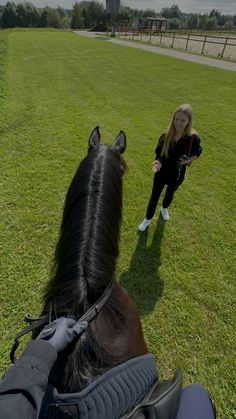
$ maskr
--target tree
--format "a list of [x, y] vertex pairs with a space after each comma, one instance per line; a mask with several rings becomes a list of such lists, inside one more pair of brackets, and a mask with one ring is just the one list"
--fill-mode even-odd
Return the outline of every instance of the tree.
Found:
[[83, 7], [83, 11], [84, 23], [85, 27], [90, 28], [96, 26], [102, 22], [105, 12], [103, 5], [95, 1], [83, 1], [80, 3]]
[[46, 27], [61, 28], [62, 26], [61, 22], [60, 15], [57, 9], [53, 9], [46, 6], [43, 11], [39, 22], [39, 27]]
[[206, 21], [204, 29], [211, 31], [215, 29], [216, 29], [217, 25], [217, 18], [214, 16], [210, 17], [209, 17]]
[[40, 13], [39, 9], [38, 9], [31, 3], [25, 3], [27, 11], [30, 16], [31, 24], [32, 27], [38, 27], [39, 22], [41, 14]]
[[194, 29], [198, 28], [198, 15], [196, 14], [191, 14], [187, 21], [187, 27], [190, 29]]
[[16, 7], [17, 19], [16, 26], [21, 27], [37, 27], [38, 25], [39, 19], [40, 17], [38, 9], [32, 4], [27, 2], [23, 4], [19, 3]]
[[227, 20], [223, 26], [223, 28], [224, 30], [229, 31], [233, 29], [233, 24], [231, 20]]
[[57, 6], [57, 10], [60, 16], [60, 18], [63, 18], [67, 16], [67, 11], [61, 7], [59, 6]]
[[179, 29], [181, 27], [181, 23], [180, 19], [174, 18], [170, 18], [172, 19], [168, 19], [168, 27], [171, 29]]
[[170, 18], [170, 12], [169, 8], [166, 7], [162, 9], [161, 12], [161, 16], [167, 19]]
[[173, 5], [169, 8], [163, 8], [161, 11], [161, 16], [165, 18], [170, 19], [174, 18], [181, 19], [181, 14], [182, 14], [180, 10], [178, 5]]
[[29, 25], [29, 23], [26, 9], [25, 4], [19, 3], [21, 4], [17, 4], [16, 9], [17, 18], [16, 22], [16, 26], [21, 27], [28, 27]]
[[127, 7], [121, 6], [119, 15], [117, 17], [116, 21], [119, 22], [128, 23], [130, 24], [133, 20], [134, 19], [133, 10], [129, 7]]
[[221, 13], [218, 11], [214, 9], [212, 9], [209, 15], [209, 18], [215, 17], [216, 19], [217, 24], [219, 24], [221, 16]]
[[82, 28], [84, 24], [83, 9], [82, 5], [81, 4], [76, 2], [73, 7], [72, 11], [71, 26], [72, 29], [78, 29]]
[[201, 29], [205, 29], [207, 24], [207, 15], [199, 15], [199, 20], [198, 27]]
[[46, 6], [43, 10], [40, 18], [38, 26], [44, 28], [42, 27], [47, 27], [47, 22], [48, 10], [47, 12], [48, 6]]
[[48, 27], [57, 28], [61, 28], [61, 22], [60, 15], [57, 9], [49, 8], [48, 7], [47, 20], [47, 25]]
[[4, 8], [4, 10], [1, 19], [3, 29], [4, 28], [12, 28], [16, 26], [17, 20], [17, 16], [16, 7], [14, 3], [12, 2], [7, 2]]
[[143, 12], [138, 9], [132, 9], [133, 18], [136, 19], [140, 17], [141, 16], [141, 12]]
[[226, 15], [221, 15], [218, 21], [218, 24], [221, 26], [225, 26], [223, 25], [227, 22], [226, 21], [230, 20], [229, 17], [225, 16]]
[[140, 16], [145, 17], [156, 17], [157, 15], [157, 14], [154, 10], [150, 9], [144, 9], [146, 10], [142, 11], [142, 15]]

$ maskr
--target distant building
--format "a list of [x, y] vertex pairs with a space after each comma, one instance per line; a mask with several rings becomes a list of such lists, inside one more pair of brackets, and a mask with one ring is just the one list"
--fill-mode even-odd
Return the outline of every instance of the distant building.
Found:
[[106, 12], [110, 14], [118, 14], [120, 10], [120, 0], [106, 0]]
[[139, 30], [149, 30], [153, 32], [165, 32], [167, 28], [167, 19], [160, 17], [157, 18], [153, 17], [141, 17], [143, 18], [139, 18], [138, 27]]

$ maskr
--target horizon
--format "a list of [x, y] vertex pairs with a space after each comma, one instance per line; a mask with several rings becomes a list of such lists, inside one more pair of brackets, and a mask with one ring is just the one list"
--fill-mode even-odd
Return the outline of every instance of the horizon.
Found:
[[[177, 3], [180, 10], [184, 13], [189, 13], [208, 14], [214, 9], [225, 15], [232, 15], [236, 14], [236, 0], [180, 0], [176, 2], [173, 0], [121, 0], [121, 6], [125, 7], [129, 7], [133, 9], [143, 10], [150, 9], [154, 10], [156, 13], [160, 13], [163, 8], [168, 8]], [[61, 7], [65, 9], [72, 9], [76, 1], [74, 0], [31, 0], [30, 3], [39, 8], [42, 8], [48, 6], [54, 8]], [[7, 0], [0, 0], [0, 5], [4, 7], [7, 2]], [[99, 3], [103, 4], [104, 8], [105, 6], [106, 0], [95, 0]], [[25, 1], [15, 0], [14, 3], [17, 4], [21, 3], [25, 3]]]

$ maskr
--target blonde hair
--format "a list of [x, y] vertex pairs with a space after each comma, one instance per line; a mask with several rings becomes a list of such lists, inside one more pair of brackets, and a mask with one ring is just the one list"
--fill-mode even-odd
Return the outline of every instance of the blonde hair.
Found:
[[176, 135], [176, 130], [174, 125], [174, 121], [176, 114], [176, 113], [181, 112], [185, 114], [188, 118], [188, 123], [183, 133], [183, 135], [188, 135], [190, 136], [193, 132], [192, 125], [193, 117], [193, 113], [192, 108], [190, 104], [183, 104], [176, 109], [173, 115], [172, 120], [169, 126], [165, 135], [164, 141], [161, 154], [168, 158], [168, 154], [170, 146], [173, 144], [175, 133]]

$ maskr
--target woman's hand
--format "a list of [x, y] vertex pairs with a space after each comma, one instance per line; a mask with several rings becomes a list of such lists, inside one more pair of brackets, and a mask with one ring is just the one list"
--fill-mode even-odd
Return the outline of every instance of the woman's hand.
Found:
[[159, 171], [160, 171], [161, 167], [162, 167], [162, 164], [159, 160], [155, 160], [152, 164], [152, 171], [155, 173]]
[[190, 166], [192, 162], [198, 158], [198, 156], [196, 155], [192, 155], [191, 157], [185, 158], [181, 159], [183, 158], [180, 158], [179, 163], [181, 165], [186, 165]]
[[179, 163], [182, 167], [182, 165], [190, 165], [192, 161], [192, 159], [190, 158], [188, 159], [182, 159], [184, 160], [180, 159], [179, 162]]
[[49, 343], [59, 352], [63, 351], [73, 340], [78, 339], [81, 334], [87, 329], [88, 325], [87, 321], [76, 321], [71, 318], [61, 317], [46, 325], [37, 337], [38, 341], [40, 339], [47, 341]]

